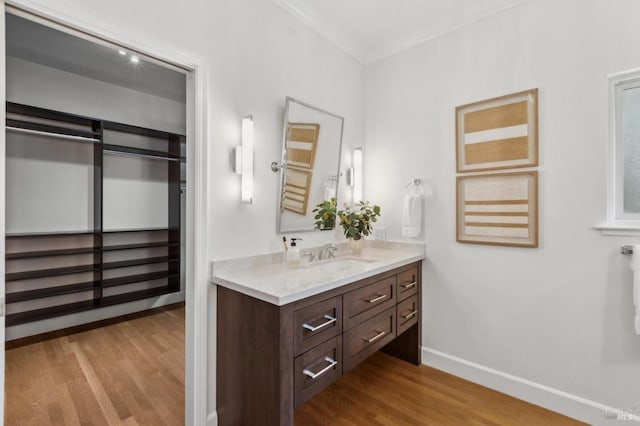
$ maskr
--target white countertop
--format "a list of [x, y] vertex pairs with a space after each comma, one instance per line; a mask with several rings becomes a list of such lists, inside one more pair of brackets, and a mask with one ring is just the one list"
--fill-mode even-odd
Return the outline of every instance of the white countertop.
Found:
[[367, 241], [362, 256], [352, 256], [346, 243], [340, 245], [334, 260], [309, 263], [303, 258], [300, 268], [289, 268], [284, 261], [284, 253], [279, 253], [216, 261], [212, 262], [212, 279], [213, 283], [279, 306], [293, 302], [402, 266], [421, 260], [425, 258], [425, 244], [391, 242], [387, 241]]

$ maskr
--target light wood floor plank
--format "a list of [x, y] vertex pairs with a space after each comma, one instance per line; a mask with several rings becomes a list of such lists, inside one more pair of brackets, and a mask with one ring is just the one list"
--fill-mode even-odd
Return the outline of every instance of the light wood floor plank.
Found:
[[[13, 426], [66, 426], [70, 425], [179, 426], [184, 424], [184, 308], [176, 308], [151, 315], [11, 349], [6, 352], [6, 403], [5, 424]], [[569, 426], [582, 424], [571, 419], [425, 366], [413, 366], [379, 352], [296, 410], [295, 419], [297, 426], [461, 426], [489, 426], [520, 425]]]
[[176, 307], [158, 313], [71, 334], [12, 348], [6, 351], [6, 398], [5, 425], [16, 426], [85, 425], [89, 426], [114, 425], [139, 426], [179, 426], [184, 424], [184, 307]]
[[558, 414], [423, 365], [415, 366], [381, 353], [376, 353], [372, 357], [298, 408], [295, 414], [296, 425], [303, 426], [339, 425], [350, 426], [358, 425], [375, 426], [417, 425], [424, 426], [458, 426], [462, 425], [495, 426], [528, 425], [561, 426], [584, 425], [582, 423]]

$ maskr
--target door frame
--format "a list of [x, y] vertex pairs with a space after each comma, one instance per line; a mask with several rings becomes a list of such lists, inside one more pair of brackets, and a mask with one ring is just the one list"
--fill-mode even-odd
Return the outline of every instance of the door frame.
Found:
[[[176, 53], [159, 43], [140, 43], [104, 29], [26, 0], [0, 0], [0, 40], [0, 99], [2, 103], [0, 107], [0, 189], [5, 187], [6, 58], [5, 45], [5, 12], [9, 9], [17, 9], [49, 22], [67, 27], [177, 66], [187, 71], [187, 140], [193, 142], [187, 144], [186, 267], [185, 293], [186, 312], [185, 339], [185, 420], [187, 425], [207, 425], [207, 327], [209, 276], [209, 260], [207, 239], [209, 226], [208, 219], [208, 157], [206, 140], [207, 136], [207, 62], [202, 58], [195, 58]], [[4, 342], [5, 325], [4, 308], [5, 286], [5, 261], [0, 261], [0, 336]], [[5, 351], [0, 352], [0, 426], [4, 423], [4, 363]], [[0, 238], [5, 239], [5, 191], [0, 190]], [[0, 260], [5, 258], [5, 245], [0, 243]], [[101, 26], [108, 24], [102, 21]]]

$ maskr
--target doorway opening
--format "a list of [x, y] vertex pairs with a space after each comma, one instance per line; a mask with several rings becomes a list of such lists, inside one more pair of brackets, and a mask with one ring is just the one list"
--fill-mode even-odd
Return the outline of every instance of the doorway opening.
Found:
[[[146, 385], [175, 402], [165, 404], [164, 418], [168, 413], [180, 423], [184, 418], [185, 372], [185, 309], [187, 265], [193, 261], [186, 258], [188, 136], [188, 82], [190, 70], [17, 10], [10, 10], [5, 16], [6, 36], [6, 235], [5, 282], [7, 309], [5, 336], [8, 343], [6, 378], [7, 391], [6, 416], [9, 425], [14, 408], [20, 413], [17, 389], [12, 389], [13, 360], [25, 362], [30, 347], [47, 355], [38, 361], [38, 368], [16, 368], [24, 384], [24, 371], [31, 371], [42, 379], [46, 374], [43, 359], [55, 364], [48, 373], [59, 386], [55, 392], [45, 385], [46, 415], [56, 417], [75, 388], [63, 386], [65, 374], [82, 374], [106, 420], [153, 416], [144, 408], [162, 403], [131, 398]], [[127, 380], [115, 378], [117, 384], [99, 381], [128, 369], [129, 384], [135, 387], [120, 392], [130, 398], [117, 399], [117, 387]], [[145, 373], [158, 375], [159, 370], [170, 386], [160, 392], [162, 385], [145, 379]], [[149, 357], [163, 361], [151, 369]], [[138, 360], [121, 356], [143, 354]], [[64, 348], [56, 355], [52, 348]], [[110, 362], [106, 352], [114, 351]]]

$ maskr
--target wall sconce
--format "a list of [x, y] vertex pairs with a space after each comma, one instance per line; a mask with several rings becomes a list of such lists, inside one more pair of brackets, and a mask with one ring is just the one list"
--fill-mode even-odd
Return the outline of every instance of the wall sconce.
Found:
[[240, 169], [241, 177], [241, 198], [243, 203], [251, 204], [253, 197], [253, 174], [254, 132], [252, 115], [247, 115], [242, 120], [242, 146], [236, 147], [236, 174]]
[[353, 166], [347, 170], [347, 184], [352, 187], [353, 201], [354, 204], [363, 200], [363, 147], [358, 147], [353, 150], [352, 162]]

